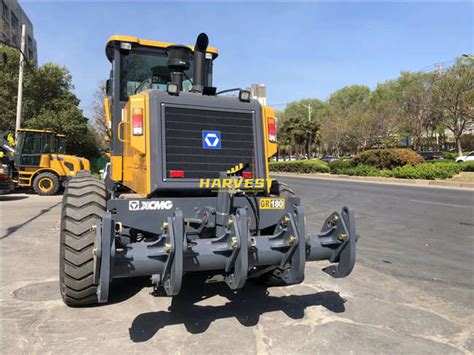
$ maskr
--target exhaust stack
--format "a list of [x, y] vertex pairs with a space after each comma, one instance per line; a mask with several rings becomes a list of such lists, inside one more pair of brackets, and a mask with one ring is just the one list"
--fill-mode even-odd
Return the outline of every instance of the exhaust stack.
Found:
[[202, 93], [205, 81], [205, 58], [206, 52], [209, 42], [207, 34], [201, 33], [197, 38], [194, 48], [194, 65], [193, 69], [194, 73], [193, 85], [192, 92], [197, 92]]

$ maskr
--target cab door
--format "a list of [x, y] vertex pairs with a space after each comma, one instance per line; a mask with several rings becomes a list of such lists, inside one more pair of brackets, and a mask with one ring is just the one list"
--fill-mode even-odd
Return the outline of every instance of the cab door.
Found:
[[19, 165], [23, 167], [36, 167], [40, 165], [41, 157], [43, 149], [43, 145], [47, 142], [43, 142], [43, 134], [40, 132], [28, 132], [23, 135], [20, 145], [19, 160]]

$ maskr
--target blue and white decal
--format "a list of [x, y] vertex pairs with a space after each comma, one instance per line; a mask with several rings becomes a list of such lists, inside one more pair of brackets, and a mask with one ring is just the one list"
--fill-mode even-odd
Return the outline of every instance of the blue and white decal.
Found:
[[202, 144], [204, 149], [221, 149], [221, 135], [219, 131], [213, 131], [203, 130], [202, 133]]

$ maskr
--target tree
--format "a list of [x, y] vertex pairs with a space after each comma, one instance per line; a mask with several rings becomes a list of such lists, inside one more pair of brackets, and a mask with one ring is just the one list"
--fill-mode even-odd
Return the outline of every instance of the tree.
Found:
[[[18, 82], [18, 72], [19, 54], [17, 50], [6, 46], [0, 45], [0, 126], [1, 131], [10, 130], [14, 129], [15, 125]], [[25, 69], [25, 81], [28, 81], [31, 75], [30, 67], [28, 65]]]
[[328, 102], [330, 106], [333, 111], [346, 112], [355, 104], [362, 104], [368, 100], [370, 95], [370, 90], [367, 86], [357, 85], [350, 85], [352, 86], [347, 86], [334, 92], [334, 93], [330, 95]]
[[406, 127], [413, 139], [413, 147], [415, 150], [419, 149], [419, 142], [426, 128], [433, 119], [433, 102], [434, 104], [433, 88], [436, 78], [433, 73], [416, 73], [402, 72], [400, 77], [397, 81], [398, 85], [398, 92], [397, 101], [401, 109]]
[[462, 155], [461, 137], [474, 121], [474, 58], [458, 58], [454, 65], [436, 81], [434, 88], [436, 104], [433, 109], [441, 116], [441, 123], [444, 127], [452, 132], [455, 140], [459, 156]]
[[103, 149], [108, 150], [110, 147], [111, 136], [111, 132], [107, 124], [104, 106], [104, 100], [107, 96], [106, 91], [106, 86], [105, 82], [101, 82], [95, 94], [91, 109], [92, 109], [92, 122], [98, 137], [97, 137]]
[[377, 85], [376, 89], [371, 93], [368, 106], [368, 121], [362, 129], [360, 133], [365, 136], [363, 148], [378, 147], [393, 147], [399, 144], [401, 136], [409, 135], [400, 123], [400, 119], [403, 115], [397, 102], [397, 98], [399, 87], [397, 81], [388, 81]]
[[321, 101], [317, 99], [303, 99], [303, 100], [292, 102], [286, 108], [283, 116], [288, 118], [286, 130], [289, 130], [290, 126], [296, 131], [292, 134], [293, 144], [296, 143], [302, 146], [308, 159], [313, 156], [312, 150], [315, 140], [319, 136], [318, 132], [323, 118], [327, 113], [327, 106]]
[[[80, 101], [73, 93], [72, 77], [67, 69], [52, 63], [47, 63], [37, 68], [28, 64], [25, 70], [22, 113], [22, 128], [48, 129], [67, 135], [67, 153], [89, 157], [98, 156], [97, 143], [93, 132], [78, 106]], [[18, 64], [19, 56], [16, 50], [4, 46], [0, 46], [0, 73], [0, 131], [13, 131], [15, 127], [17, 92]]]
[[321, 135], [322, 141], [327, 151], [336, 153], [336, 155], [340, 155], [344, 152], [354, 151], [358, 149], [361, 143], [361, 139], [356, 133], [355, 127], [356, 123], [364, 119], [366, 110], [370, 96], [370, 90], [367, 86], [354, 85], [344, 87], [330, 95], [327, 106], [327, 113], [321, 127]]

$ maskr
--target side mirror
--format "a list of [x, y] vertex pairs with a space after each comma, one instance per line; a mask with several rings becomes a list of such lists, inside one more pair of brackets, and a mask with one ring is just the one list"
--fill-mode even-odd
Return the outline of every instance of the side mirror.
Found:
[[64, 152], [64, 147], [62, 146], [60, 146], [58, 150], [59, 155], [60, 154], [63, 154]]
[[110, 95], [111, 93], [112, 87], [112, 83], [111, 79], [107, 79], [106, 82], [106, 93], [108, 96], [112, 96]]

